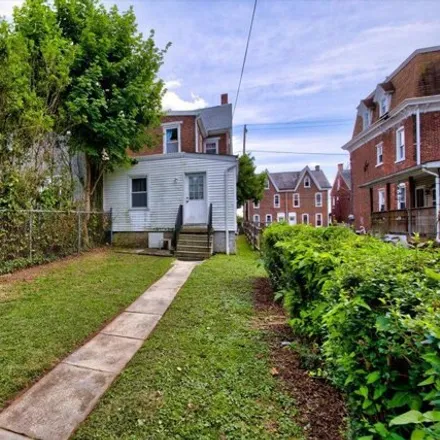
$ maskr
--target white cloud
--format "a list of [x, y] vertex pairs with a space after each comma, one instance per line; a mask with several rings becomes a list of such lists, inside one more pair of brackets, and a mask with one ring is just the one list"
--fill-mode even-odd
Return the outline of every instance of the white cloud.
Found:
[[203, 98], [191, 93], [191, 100], [186, 100], [182, 98], [175, 92], [168, 90], [163, 98], [162, 102], [162, 106], [164, 110], [194, 110], [208, 106], [207, 103]]
[[175, 80], [171, 80], [165, 81], [165, 88], [168, 90], [177, 89], [175, 88], [180, 88], [182, 84], [181, 80], [177, 79]]
[[24, 1], [22, 0], [0, 0], [0, 17], [4, 17], [8, 18], [12, 17], [13, 8], [14, 6], [18, 6]]

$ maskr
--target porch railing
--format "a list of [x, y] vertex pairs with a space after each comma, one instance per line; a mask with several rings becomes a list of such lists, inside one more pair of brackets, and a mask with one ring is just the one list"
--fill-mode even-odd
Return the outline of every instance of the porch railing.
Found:
[[183, 205], [179, 205], [178, 212], [176, 217], [175, 226], [173, 234], [172, 245], [173, 249], [175, 250], [177, 249], [177, 245], [180, 232], [182, 228], [183, 222]]
[[429, 207], [425, 208], [420, 208], [409, 210], [397, 210], [372, 213], [372, 227], [373, 231], [384, 234], [388, 233], [395, 234], [403, 234], [418, 233], [423, 236], [430, 237], [435, 237], [436, 233], [436, 211], [434, 207]]
[[209, 206], [208, 218], [207, 227], [207, 242], [208, 248], [210, 247], [210, 243], [211, 235], [213, 231], [213, 227], [212, 223], [213, 217], [213, 207], [212, 202]]

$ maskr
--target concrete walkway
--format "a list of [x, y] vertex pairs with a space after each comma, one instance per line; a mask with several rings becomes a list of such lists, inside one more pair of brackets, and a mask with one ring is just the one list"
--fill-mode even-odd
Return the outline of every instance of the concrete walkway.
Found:
[[198, 263], [177, 261], [169, 271], [91, 340], [69, 356], [14, 402], [0, 414], [0, 440], [24, 440], [28, 439], [49, 440], [61, 440], [68, 439], [74, 431], [93, 409], [99, 399], [138, 350], [157, 324], [192, 271]]

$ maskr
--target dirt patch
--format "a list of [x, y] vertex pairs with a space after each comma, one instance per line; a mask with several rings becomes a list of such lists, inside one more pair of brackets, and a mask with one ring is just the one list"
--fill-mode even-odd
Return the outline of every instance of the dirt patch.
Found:
[[108, 248], [98, 248], [79, 254], [67, 256], [55, 261], [19, 270], [9, 274], [0, 275], [0, 285], [23, 281], [31, 281], [37, 277], [37, 276], [44, 275], [58, 269], [66, 266], [72, 262], [80, 259], [85, 256], [93, 258], [100, 258], [103, 254], [108, 252]]
[[305, 369], [301, 367], [299, 355], [292, 349], [282, 345], [286, 341], [293, 341], [294, 337], [290, 328], [287, 324], [287, 317], [282, 307], [273, 301], [274, 296], [268, 278], [257, 278], [254, 284], [254, 304], [257, 311], [258, 321], [255, 325], [267, 331], [267, 337], [271, 350], [271, 360], [272, 374], [280, 378], [284, 386], [292, 395], [296, 402], [298, 412], [297, 421], [303, 428], [308, 440], [342, 440], [344, 436], [346, 411], [342, 396], [329, 384], [322, 380], [311, 377]]

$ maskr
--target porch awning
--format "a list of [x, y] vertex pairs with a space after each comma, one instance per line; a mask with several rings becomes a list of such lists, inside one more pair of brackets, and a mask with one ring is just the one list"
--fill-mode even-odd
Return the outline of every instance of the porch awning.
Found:
[[434, 162], [429, 162], [402, 170], [391, 175], [384, 176], [370, 181], [358, 186], [361, 188], [367, 188], [375, 186], [379, 184], [386, 183], [399, 183], [406, 180], [410, 177], [419, 177], [427, 174], [422, 169], [429, 169], [430, 171], [439, 172], [440, 174], [440, 161], [436, 161]]

